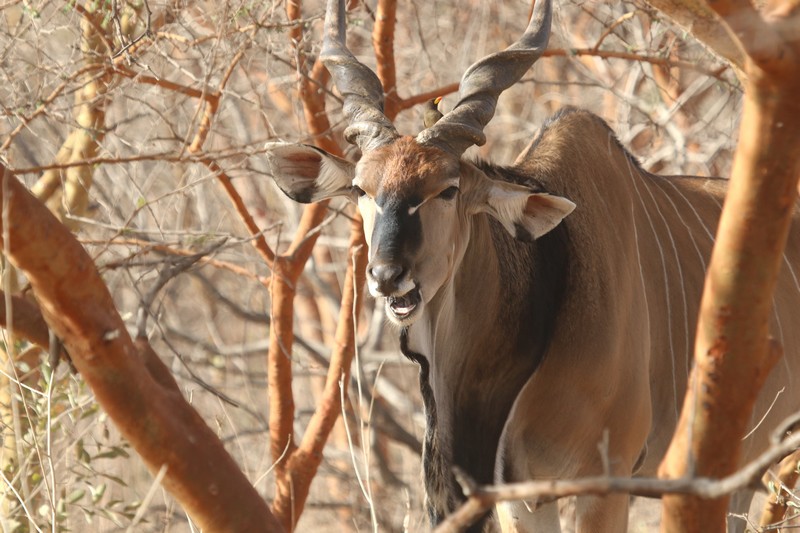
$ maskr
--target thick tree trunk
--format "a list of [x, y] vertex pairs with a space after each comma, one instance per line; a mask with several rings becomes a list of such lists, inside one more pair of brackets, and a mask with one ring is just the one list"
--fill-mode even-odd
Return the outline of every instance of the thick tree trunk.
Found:
[[[769, 24], [747, 3], [718, 1], [710, 4], [728, 24], [748, 55], [745, 67], [747, 78], [743, 114], [728, 196], [725, 203], [703, 295], [695, 347], [695, 362], [678, 427], [660, 472], [665, 477], [701, 476], [718, 478], [733, 472], [738, 465], [741, 439], [761, 385], [780, 356], [781, 348], [769, 340], [769, 323], [773, 294], [797, 197], [797, 186], [800, 170], [800, 92], [798, 16], [778, 5]], [[688, 496], [674, 495], [664, 497], [662, 531], [724, 532], [728, 497], [710, 501]]]
[[265, 502], [243, 474], [215, 434], [183, 397], [169, 370], [143, 339], [133, 341], [115, 308], [110, 293], [100, 277], [91, 258], [70, 232], [4, 168], [0, 165], [0, 189], [2, 249], [11, 263], [26, 274], [48, 325], [63, 341], [76, 368], [93, 391], [98, 402], [138, 453], [153, 475], [166, 468], [162, 482], [201, 528], [208, 532], [282, 531]]

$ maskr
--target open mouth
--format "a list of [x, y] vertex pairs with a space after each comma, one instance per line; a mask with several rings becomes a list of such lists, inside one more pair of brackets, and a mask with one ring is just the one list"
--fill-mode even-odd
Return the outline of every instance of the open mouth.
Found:
[[403, 321], [409, 318], [417, 308], [421, 301], [420, 290], [416, 287], [401, 296], [388, 296], [386, 301], [388, 310], [398, 321]]

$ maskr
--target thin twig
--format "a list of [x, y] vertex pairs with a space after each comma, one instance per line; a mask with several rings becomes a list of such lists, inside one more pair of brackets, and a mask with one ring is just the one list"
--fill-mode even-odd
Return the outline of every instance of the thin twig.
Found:
[[581, 48], [579, 49], [548, 49], [543, 52], [542, 57], [561, 57], [584, 56], [593, 56], [608, 59], [621, 59], [631, 61], [650, 63], [668, 68], [675, 67], [682, 68], [698, 72], [714, 78], [721, 78], [722, 72], [728, 69], [727, 65], [715, 70], [709, 70], [699, 66], [692, 62], [680, 60], [674, 60], [667, 57], [657, 57], [628, 52], [624, 52], [609, 50], [595, 50], [592, 48]]
[[[124, 54], [128, 57], [128, 51], [139, 43], [143, 39], [152, 35], [151, 20], [152, 14], [147, 0], [142, 0], [146, 15], [145, 28], [140, 35], [136, 37], [128, 43], [125, 44], [120, 50], [113, 54], [112, 58], [115, 59]], [[131, 58], [127, 57], [130, 63]], [[122, 33], [120, 30], [120, 34], [122, 37]], [[115, 7], [116, 3], [114, 3]]]
[[641, 496], [658, 497], [667, 494], [686, 494], [708, 499], [718, 498], [748, 486], [760, 477], [765, 470], [800, 446], [800, 431], [790, 436], [780, 443], [774, 445], [736, 472], [722, 479], [695, 478], [668, 479], [611, 477], [605, 476], [566, 480], [531, 481], [519, 483], [489, 486], [476, 486], [462, 471], [456, 478], [466, 483], [464, 490], [470, 494], [466, 502], [437, 527], [434, 533], [455, 533], [467, 527], [497, 503], [504, 501], [552, 499], [580, 495], [604, 495], [612, 493], [627, 493]]
[[633, 17], [636, 13], [635, 11], [631, 11], [622, 15], [613, 22], [601, 35], [596, 42], [594, 47], [591, 49], [596, 52], [597, 52], [600, 46], [605, 39], [607, 37], [611, 34], [614, 29], [625, 21]]
[[179, 257], [171, 260], [172, 264], [166, 268], [161, 270], [156, 281], [151, 288], [141, 299], [138, 312], [137, 325], [138, 336], [142, 338], [147, 338], [147, 318], [151, 313], [150, 309], [154, 300], [163, 287], [170, 281], [193, 266], [201, 259], [213, 253], [221, 247], [226, 241], [222, 240], [202, 251], [187, 257]]

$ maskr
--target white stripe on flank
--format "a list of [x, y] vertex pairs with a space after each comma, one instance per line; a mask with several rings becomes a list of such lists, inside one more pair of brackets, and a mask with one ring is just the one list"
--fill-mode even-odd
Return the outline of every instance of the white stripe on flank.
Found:
[[796, 287], [799, 293], [800, 291], [800, 283], [798, 283], [798, 279], [793, 268], [786, 255], [784, 251], [783, 258], [783, 259], [785, 263], [788, 268], [788, 270], [791, 275], [795, 285], [795, 289]]
[[[654, 182], [662, 192], [673, 208], [677, 217], [686, 229], [694, 247], [704, 273], [706, 270], [706, 261], [698, 245], [691, 227], [685, 220], [680, 210], [672, 198], [663, 187], [663, 183], [667, 183], [680, 194], [681, 192], [674, 184], [670, 178], [659, 176], [660, 179], [655, 180]], [[681, 195], [690, 207], [691, 206], [685, 196]]]
[[639, 245], [639, 239], [637, 225], [631, 221], [634, 232], [634, 234], [636, 249], [637, 259], [639, 266], [640, 279], [642, 287], [642, 291], [644, 298], [645, 307], [648, 311], [645, 315], [647, 322], [647, 331], [649, 332], [651, 327], [649, 309], [649, 304], [647, 296], [646, 284], [644, 272], [642, 265], [640, 248]]
[[715, 241], [715, 235], [708, 227], [693, 205], [689, 200], [683, 193], [675, 184], [668, 180], [667, 179], [667, 183], [669, 183], [683, 199], [692, 211], [703, 229], [704, 229], [707, 235], [713, 244]]
[[[667, 312], [667, 336], [669, 340], [670, 359], [672, 367], [673, 396], [674, 400], [673, 405], [676, 418], [679, 416], [678, 409], [679, 396], [677, 389], [677, 377], [675, 365], [675, 355], [672, 337], [672, 316], [669, 285], [669, 279], [667, 271], [664, 251], [659, 241], [655, 226], [643, 198], [636, 179], [633, 164], [629, 160], [628, 165], [628, 174], [640, 203], [649, 223], [653, 235], [653, 239], [657, 246], [661, 260], [665, 291]], [[646, 183], [641, 184], [646, 188]]]
[[[673, 235], [671, 226], [664, 215], [649, 185], [654, 184], [654, 181], [645, 175], [645, 187], [649, 194], [663, 223], [668, 235], [675, 259], [675, 267], [677, 268], [680, 285], [680, 292], [682, 300], [683, 309], [685, 346], [684, 351], [688, 356], [690, 348], [688, 314], [688, 308], [685, 283], [681, 261]], [[662, 190], [662, 194], [666, 195]], [[670, 329], [670, 337], [672, 332]], [[656, 187], [660, 190], [660, 187]]]

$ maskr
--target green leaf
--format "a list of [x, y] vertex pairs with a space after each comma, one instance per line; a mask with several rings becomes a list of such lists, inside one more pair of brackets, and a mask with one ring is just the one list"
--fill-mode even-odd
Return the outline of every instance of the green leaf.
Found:
[[129, 453], [122, 448], [117, 446], [114, 446], [108, 451], [100, 453], [94, 456], [94, 459], [107, 458], [113, 458], [122, 457], [126, 458], [130, 457]]
[[136, 511], [141, 505], [141, 501], [135, 501], [125, 505], [123, 509], [126, 511]]
[[80, 420], [94, 416], [98, 410], [99, 406], [97, 404], [93, 404], [81, 413], [79, 417]]
[[112, 475], [106, 474], [98, 471], [98, 475], [110, 480], [123, 487], [127, 487], [128, 486], [126, 482], [120, 478]]
[[92, 499], [92, 503], [97, 503], [103, 496], [105, 492], [107, 487], [106, 483], [102, 483], [95, 487], [90, 487], [91, 495]]
[[68, 504], [73, 504], [81, 500], [84, 496], [86, 491], [83, 489], [76, 489], [69, 493], [66, 499]]
[[49, 357], [45, 359], [46, 362], [40, 366], [41, 374], [46, 385], [50, 383], [52, 376], [52, 368], [48, 361]]
[[84, 463], [91, 463], [91, 456], [85, 448], [84, 446], [83, 439], [78, 439], [75, 444], [77, 460]]

